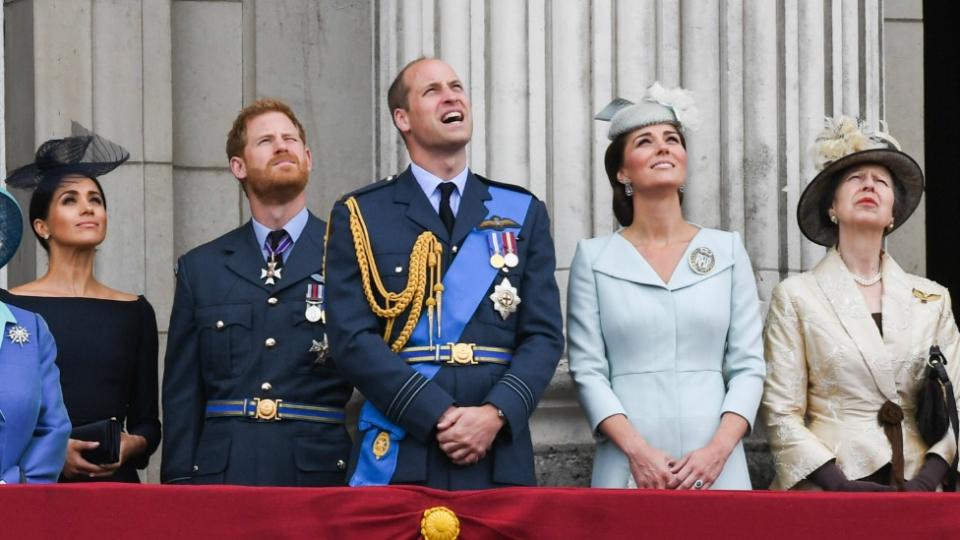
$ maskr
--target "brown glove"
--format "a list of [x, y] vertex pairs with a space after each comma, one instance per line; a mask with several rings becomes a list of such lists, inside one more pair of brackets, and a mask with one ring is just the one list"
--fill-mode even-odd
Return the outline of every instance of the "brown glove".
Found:
[[814, 471], [807, 477], [809, 479], [826, 491], [869, 492], [879, 492], [894, 491], [893, 487], [873, 482], [848, 479], [834, 461], [830, 461]]
[[949, 468], [948, 463], [938, 455], [929, 453], [919, 473], [906, 483], [905, 488], [906, 491], [936, 491], [938, 485], [940, 484]]

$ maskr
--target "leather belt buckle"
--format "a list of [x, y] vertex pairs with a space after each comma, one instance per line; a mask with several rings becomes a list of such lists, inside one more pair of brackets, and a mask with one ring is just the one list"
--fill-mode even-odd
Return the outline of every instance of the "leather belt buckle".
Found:
[[252, 399], [255, 410], [254, 411], [254, 418], [258, 420], [266, 420], [277, 421], [282, 419], [279, 410], [282, 400], [265, 399], [257, 397]]
[[450, 350], [450, 359], [445, 363], [452, 365], [474, 365], [478, 363], [474, 355], [475, 343], [457, 343], [448, 343], [447, 345]]

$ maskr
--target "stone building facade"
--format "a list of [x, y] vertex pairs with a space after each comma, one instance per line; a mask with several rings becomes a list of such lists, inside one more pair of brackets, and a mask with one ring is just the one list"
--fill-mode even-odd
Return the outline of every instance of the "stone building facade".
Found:
[[[803, 238], [793, 218], [799, 194], [814, 174], [806, 150], [826, 114], [851, 113], [874, 125], [885, 120], [910, 154], [923, 158], [923, 102], [915, 82], [922, 80], [922, 16], [918, 0], [422, 0], [4, 0], [0, 164], [11, 169], [28, 161], [40, 141], [69, 134], [70, 121], [77, 121], [130, 149], [131, 160], [103, 180], [110, 203], [110, 231], [97, 259], [97, 276], [114, 287], [145, 294], [156, 307], [163, 346], [174, 289], [173, 266], [178, 255], [248, 220], [245, 198], [228, 169], [223, 145], [230, 122], [241, 107], [264, 95], [288, 100], [304, 122], [315, 158], [307, 205], [324, 217], [340, 194], [406, 167], [406, 155], [386, 109], [385, 91], [398, 68], [418, 55], [439, 56], [452, 64], [470, 89], [476, 125], [468, 163], [480, 173], [527, 187], [548, 204], [558, 256], [557, 278], [563, 289], [577, 240], [614, 230], [610, 194], [602, 163], [606, 126], [591, 119], [614, 95], [635, 99], [655, 80], [695, 91], [705, 126], [688, 138], [690, 179], [684, 205], [687, 219], [702, 225], [740, 231], [751, 256], [762, 302], [781, 278], [812, 267], [824, 251]], [[578, 407], [564, 360], [532, 421], [543, 484], [586, 485], [592, 437]], [[924, 273], [923, 210], [889, 240], [889, 248], [908, 271]], [[26, 282], [44, 271], [46, 255], [28, 240], [7, 270], [9, 284]], [[750, 438], [756, 485], [765, 486], [771, 474], [761, 432]], [[158, 455], [146, 476], [156, 482]]]

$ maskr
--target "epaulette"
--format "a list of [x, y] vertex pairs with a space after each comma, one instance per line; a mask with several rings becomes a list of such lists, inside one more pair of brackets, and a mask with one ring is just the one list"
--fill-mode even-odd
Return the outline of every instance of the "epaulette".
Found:
[[386, 186], [391, 185], [398, 175], [391, 175], [378, 181], [364, 186], [353, 191], [342, 195], [338, 200], [343, 201], [352, 196], [357, 196], [380, 189]]
[[535, 199], [539, 200], [535, 194], [521, 186], [513, 184], [495, 181], [489, 179], [478, 174], [473, 173], [477, 179], [486, 184], [530, 195]]

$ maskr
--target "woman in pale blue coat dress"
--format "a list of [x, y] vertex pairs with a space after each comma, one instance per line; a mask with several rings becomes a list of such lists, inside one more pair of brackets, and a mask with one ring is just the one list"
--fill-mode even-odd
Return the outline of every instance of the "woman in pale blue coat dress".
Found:
[[[64, 464], [67, 441], [72, 428], [63, 402], [59, 379], [59, 372], [55, 363], [56, 347], [46, 324], [39, 315], [0, 302], [0, 415], [0, 484], [55, 482]], [[5, 266], [18, 247], [22, 233], [22, 218], [18, 205], [5, 189], [0, 188], [0, 267]]]
[[683, 220], [679, 195], [686, 180], [686, 155], [684, 131], [695, 127], [696, 115], [690, 95], [681, 89], [667, 91], [655, 83], [639, 104], [614, 103], [597, 117], [611, 122], [605, 165], [614, 193], [614, 213], [623, 228], [611, 235], [580, 241], [572, 264], [568, 293], [568, 331], [570, 368], [586, 415], [598, 439], [592, 478], [593, 487], [684, 489], [751, 489], [742, 440], [752, 427], [762, 393], [764, 374], [759, 307], [752, 267], [738, 234], [699, 227]]

